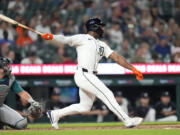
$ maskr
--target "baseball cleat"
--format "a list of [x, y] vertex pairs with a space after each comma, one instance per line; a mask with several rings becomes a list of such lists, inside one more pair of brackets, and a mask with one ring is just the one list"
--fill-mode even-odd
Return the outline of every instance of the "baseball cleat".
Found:
[[48, 110], [47, 112], [47, 116], [50, 120], [52, 127], [54, 127], [54, 129], [59, 129], [58, 122], [58, 121], [51, 110]]
[[137, 126], [141, 124], [143, 120], [143, 118], [137, 117], [133, 118], [131, 118], [125, 121], [124, 124], [126, 128], [131, 128]]

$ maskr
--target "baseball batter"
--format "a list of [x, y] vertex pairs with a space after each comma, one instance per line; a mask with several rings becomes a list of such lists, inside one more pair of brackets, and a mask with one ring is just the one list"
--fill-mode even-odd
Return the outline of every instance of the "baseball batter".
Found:
[[11, 68], [10, 66], [11, 62], [9, 59], [2, 57], [0, 59], [0, 126], [2, 129], [4, 125], [7, 125], [13, 128], [18, 129], [22, 129], [26, 128], [27, 124], [27, 119], [23, 117], [17, 112], [11, 108], [4, 104], [5, 99], [8, 94], [9, 91], [11, 90], [20, 96], [20, 98], [22, 98], [27, 101], [31, 104], [30, 109], [34, 110], [32, 109], [40, 108], [40, 106], [38, 102], [34, 101], [32, 97], [25, 91], [22, 88], [17, 82], [14, 76], [15, 75], [11, 75]]
[[97, 71], [98, 64], [102, 57], [104, 56], [113, 60], [125, 68], [132, 70], [138, 80], [143, 80], [143, 74], [130, 64], [121, 56], [116, 53], [104, 42], [99, 39], [103, 36], [105, 24], [101, 20], [97, 18], [92, 18], [94, 19], [90, 19], [86, 22], [87, 34], [79, 34], [71, 36], [58, 35], [54, 35], [47, 33], [42, 35], [42, 38], [49, 40], [55, 40], [62, 44], [67, 44], [71, 46], [76, 48], [77, 54], [78, 65], [77, 70], [74, 77], [76, 83], [79, 88], [80, 103], [71, 105], [65, 108], [57, 110], [50, 110], [46, 113], [50, 119], [52, 126], [56, 129], [58, 129], [58, 122], [60, 118], [66, 116], [90, 111], [94, 101], [95, 97], [99, 98], [103, 102], [107, 105], [107, 106], [117, 117], [123, 121], [126, 127], [131, 127], [139, 125], [143, 119], [138, 117], [134, 118], [130, 118], [122, 109], [116, 101], [113, 94], [110, 89], [105, 86], [102, 81], [100, 81], [96, 75]]

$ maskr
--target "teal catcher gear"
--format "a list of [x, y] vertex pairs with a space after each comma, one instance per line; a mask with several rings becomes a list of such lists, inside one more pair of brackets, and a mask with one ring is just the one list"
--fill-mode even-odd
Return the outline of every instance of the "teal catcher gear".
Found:
[[11, 68], [10, 64], [13, 63], [8, 58], [0, 57], [0, 69], [3, 69], [4, 73], [5, 73], [3, 78], [0, 78], [0, 123], [2, 126], [7, 125], [13, 128], [18, 129], [25, 129], [27, 126], [27, 119], [22, 117], [19, 113], [11, 108], [4, 104], [4, 102], [10, 90], [11, 90], [17, 94], [23, 91], [22, 87], [20, 86], [16, 80], [14, 75], [11, 75]]
[[3, 77], [5, 78], [0, 79], [0, 106], [2, 106], [2, 103], [3, 105], [5, 99], [8, 94], [9, 90], [11, 90], [15, 92], [15, 93], [19, 93], [19, 92], [23, 91], [22, 87], [18, 84], [14, 76], [15, 75], [10, 75], [8, 76]]
[[10, 90], [14, 91], [16, 93], [22, 92], [23, 91], [22, 87], [18, 84], [14, 76], [15, 75], [11, 75], [11, 66], [10, 68], [11, 61], [9, 59], [2, 57], [0, 59], [0, 69], [4, 69], [3, 70], [5, 74], [4, 77], [0, 79], [0, 121], [1, 125], [8, 125], [12, 127], [13, 128], [18, 129], [22, 129], [26, 128], [27, 124], [27, 119], [22, 117], [19, 113], [11, 108], [4, 104], [4, 102]]
[[15, 79], [15, 77], [13, 76], [8, 76], [2, 79], [0, 79], [0, 106], [2, 106], [6, 98], [6, 96], [7, 96], [9, 91], [12, 86]]

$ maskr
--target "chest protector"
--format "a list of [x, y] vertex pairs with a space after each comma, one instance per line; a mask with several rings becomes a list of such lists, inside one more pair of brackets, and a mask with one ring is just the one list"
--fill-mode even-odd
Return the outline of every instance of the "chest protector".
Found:
[[6, 77], [4, 81], [0, 82], [0, 106], [2, 106], [5, 100], [7, 95], [8, 95], [9, 90], [10, 90], [13, 83], [15, 79], [16, 78], [12, 75], [11, 75], [7, 77]]

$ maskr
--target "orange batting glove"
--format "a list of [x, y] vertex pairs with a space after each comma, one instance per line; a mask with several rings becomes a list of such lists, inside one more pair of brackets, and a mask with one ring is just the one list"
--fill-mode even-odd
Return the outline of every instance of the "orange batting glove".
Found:
[[49, 33], [46, 33], [40, 36], [46, 40], [52, 40], [53, 39], [53, 35]]
[[134, 67], [132, 69], [133, 74], [136, 75], [136, 79], [140, 81], [141, 80], [143, 80], [143, 74], [138, 70]]

